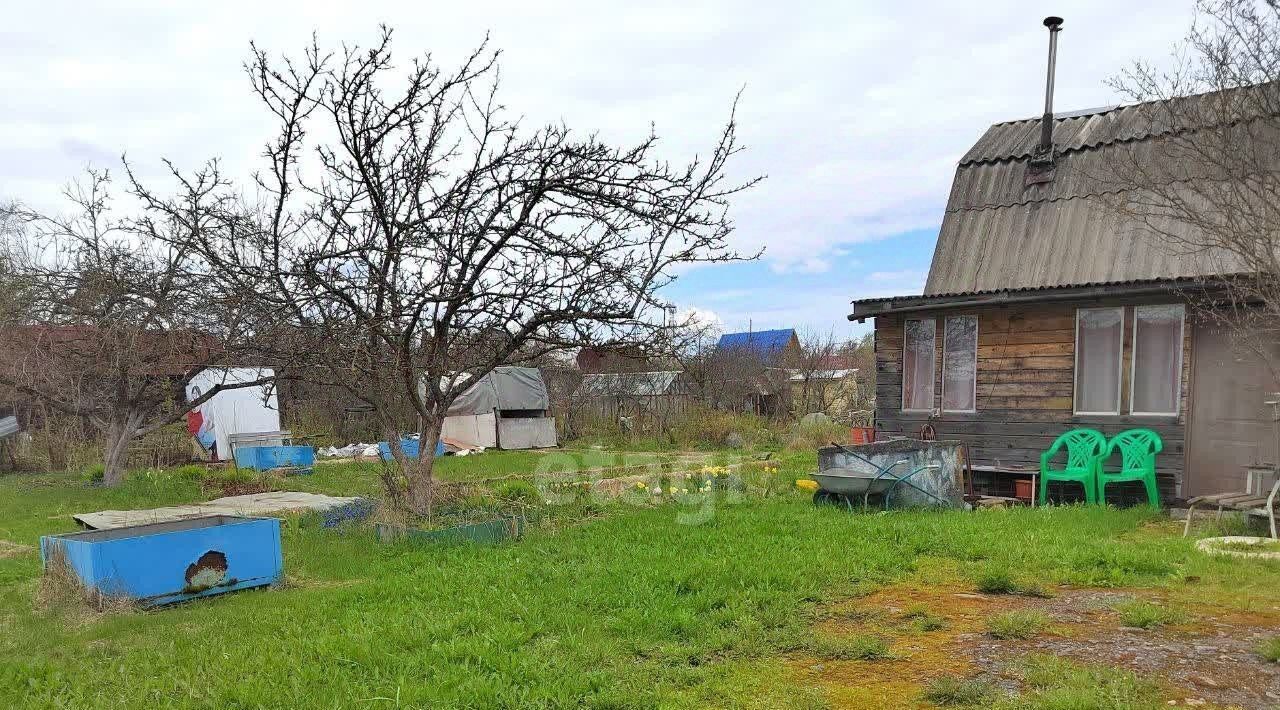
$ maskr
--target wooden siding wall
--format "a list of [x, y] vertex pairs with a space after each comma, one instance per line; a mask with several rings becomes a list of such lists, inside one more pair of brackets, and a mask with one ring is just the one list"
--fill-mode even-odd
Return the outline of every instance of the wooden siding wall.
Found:
[[[1040, 455], [1061, 432], [1080, 425], [1095, 428], [1110, 436], [1129, 428], [1149, 428], [1161, 434], [1165, 448], [1157, 460], [1162, 499], [1178, 496], [1183, 468], [1186, 413], [1190, 407], [1191, 322], [1184, 324], [1181, 395], [1178, 416], [1082, 415], [1073, 414], [1075, 325], [1076, 308], [1110, 307], [1160, 301], [1118, 301], [1101, 303], [1032, 305], [880, 317], [874, 323], [877, 379], [876, 426], [881, 435], [918, 437], [923, 426], [931, 423], [939, 439], [957, 439], [967, 444], [972, 463], [992, 465], [1038, 465]], [[944, 321], [948, 315], [978, 315], [977, 412], [970, 413], [902, 412], [902, 376], [903, 324], [907, 318], [935, 317], [937, 323], [934, 408], [941, 407], [941, 371]], [[1128, 412], [1132, 339], [1132, 309], [1127, 309], [1123, 341], [1121, 412]]]

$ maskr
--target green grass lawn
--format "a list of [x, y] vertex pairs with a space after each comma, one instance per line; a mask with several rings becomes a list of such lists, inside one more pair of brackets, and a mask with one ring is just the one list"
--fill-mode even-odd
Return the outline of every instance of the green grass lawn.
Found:
[[[689, 505], [590, 504], [517, 542], [493, 547], [378, 545], [368, 530], [327, 531], [293, 518], [285, 527], [286, 584], [278, 589], [237, 593], [154, 611], [102, 615], [37, 603], [41, 565], [36, 551], [0, 552], [0, 697], [15, 707], [103, 708], [558, 707], [822, 707], [822, 696], [798, 683], [782, 659], [813, 644], [811, 626], [818, 607], [945, 564], [975, 579], [994, 570], [1015, 570], [1019, 583], [1163, 587], [1187, 594], [1276, 601], [1280, 570], [1201, 555], [1147, 511], [1068, 508], [982, 512], [855, 514], [837, 508], [812, 506], [805, 494], [793, 493]], [[0, 540], [35, 546], [39, 535], [73, 529], [69, 514], [97, 509], [163, 505], [200, 498], [196, 484], [155, 473], [134, 475], [120, 490], [90, 488], [68, 475], [0, 477]], [[531, 472], [550, 454], [496, 452], [442, 462], [441, 477], [464, 481]], [[335, 493], [369, 492], [376, 486], [373, 468], [342, 465], [320, 468], [313, 477], [289, 479], [292, 486]], [[811, 466], [811, 456], [783, 457], [783, 477]], [[601, 457], [614, 466], [622, 457], [582, 451], [568, 457]]]

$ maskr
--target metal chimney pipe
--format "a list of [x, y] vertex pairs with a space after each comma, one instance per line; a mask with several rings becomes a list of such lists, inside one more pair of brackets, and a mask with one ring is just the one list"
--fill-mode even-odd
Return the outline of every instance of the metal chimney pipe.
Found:
[[1053, 124], [1053, 105], [1057, 44], [1057, 34], [1061, 29], [1063, 18], [1054, 16], [1044, 18], [1043, 24], [1049, 31], [1049, 48], [1044, 111], [1042, 118], [1040, 143], [1037, 152], [1051, 157], [1053, 146], [1052, 138]]

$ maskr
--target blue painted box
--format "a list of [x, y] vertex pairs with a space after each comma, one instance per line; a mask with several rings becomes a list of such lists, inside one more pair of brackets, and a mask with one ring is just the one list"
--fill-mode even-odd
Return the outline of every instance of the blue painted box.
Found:
[[64, 561], [87, 588], [106, 596], [127, 598], [151, 607], [246, 588], [272, 584], [280, 579], [283, 567], [279, 519], [216, 515], [157, 523], [41, 537], [41, 554], [45, 568]]
[[314, 446], [257, 446], [255, 447], [236, 447], [235, 460], [237, 466], [262, 471], [280, 468], [300, 468], [309, 469], [314, 465], [315, 457]]
[[[417, 458], [419, 455], [419, 441], [415, 439], [402, 439], [401, 446], [404, 453], [408, 458]], [[389, 462], [392, 458], [391, 450], [388, 442], [380, 442], [378, 445], [379, 453], [382, 460]], [[443, 456], [445, 453], [445, 446], [443, 441], [437, 441], [435, 456]]]

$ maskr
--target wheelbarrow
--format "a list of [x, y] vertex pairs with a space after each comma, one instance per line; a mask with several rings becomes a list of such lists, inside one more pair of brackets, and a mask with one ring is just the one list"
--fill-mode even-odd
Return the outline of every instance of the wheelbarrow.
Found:
[[901, 459], [884, 466], [879, 466], [857, 452], [836, 444], [844, 453], [866, 463], [871, 471], [846, 467], [838, 467], [818, 471], [810, 476], [819, 484], [819, 490], [814, 493], [814, 503], [843, 503], [852, 510], [854, 500], [861, 496], [863, 508], [868, 507], [872, 495], [882, 496], [884, 509], [888, 509], [895, 491], [904, 486], [915, 490], [941, 505], [946, 506], [950, 503], [931, 491], [917, 485], [911, 479], [922, 472], [941, 468], [937, 463], [919, 466], [902, 476], [894, 472], [903, 464], [909, 464], [909, 460]]

